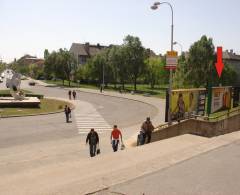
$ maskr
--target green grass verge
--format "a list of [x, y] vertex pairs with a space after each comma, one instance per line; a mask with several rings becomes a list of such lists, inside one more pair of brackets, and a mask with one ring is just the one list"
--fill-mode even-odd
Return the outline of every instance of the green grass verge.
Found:
[[[3, 95], [8, 94], [10, 94], [10, 90], [8, 89], [6, 90], [0, 90], [0, 95], [3, 94]], [[33, 93], [31, 91], [27, 90], [22, 90], [25, 94], [28, 93]]]
[[[149, 85], [143, 84], [138, 84], [137, 87], [137, 91], [134, 93], [141, 95], [147, 95], [160, 98], [165, 98], [166, 96], [166, 91], [167, 85], [156, 85], [154, 89], [151, 89]], [[70, 87], [83, 88], [95, 89], [99, 90], [99, 87], [95, 85], [87, 84], [80, 84], [72, 82], [71, 83]], [[62, 81], [58, 81], [46, 80], [45, 82], [50, 84], [54, 84], [58, 86], [69, 87], [68, 83], [66, 80], [63, 85]], [[109, 91], [117, 91], [118, 93], [120, 85], [117, 85], [115, 89], [114, 86], [115, 85], [110, 84], [104, 88], [104, 90]], [[132, 91], [134, 91], [134, 86], [130, 84], [126, 84], [125, 87], [124, 93], [129, 93]]]
[[16, 116], [34, 115], [50, 113], [51, 112], [56, 112], [63, 111], [65, 105], [71, 106], [71, 104], [67, 102], [58, 100], [50, 99], [40, 99], [41, 103], [39, 108], [2, 108], [0, 109], [0, 113], [1, 117]]
[[226, 110], [210, 114], [209, 122], [210, 121], [218, 121], [224, 119], [228, 117], [233, 116], [240, 113], [240, 106], [233, 108], [229, 110]]

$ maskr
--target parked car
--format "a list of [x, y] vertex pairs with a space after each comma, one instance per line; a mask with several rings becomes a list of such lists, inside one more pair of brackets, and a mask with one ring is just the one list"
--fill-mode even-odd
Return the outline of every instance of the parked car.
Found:
[[1, 76], [0, 78], [0, 83], [4, 82], [3, 81], [3, 78]]
[[33, 81], [29, 81], [29, 85], [31, 86], [35, 86], [36, 83]]

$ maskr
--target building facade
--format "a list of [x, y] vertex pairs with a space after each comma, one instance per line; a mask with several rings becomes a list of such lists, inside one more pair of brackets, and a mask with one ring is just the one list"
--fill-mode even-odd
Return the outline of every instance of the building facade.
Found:
[[237, 54], [232, 51], [234, 50], [227, 51], [229, 50], [227, 50], [223, 52], [223, 59], [224, 63], [230, 65], [236, 72], [238, 76], [236, 81], [235, 84], [236, 85], [240, 86], [240, 55]]

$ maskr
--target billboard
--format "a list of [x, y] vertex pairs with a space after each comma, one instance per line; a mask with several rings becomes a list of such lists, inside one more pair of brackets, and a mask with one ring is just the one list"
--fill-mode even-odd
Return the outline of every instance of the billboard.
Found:
[[231, 108], [231, 95], [232, 87], [213, 87], [212, 90], [212, 94], [211, 109], [211, 113], [217, 112], [219, 111], [226, 110]]
[[205, 105], [206, 93], [206, 89], [204, 88], [200, 88], [198, 89], [186, 89], [174, 90], [172, 91], [171, 106], [171, 116], [172, 120], [175, 120], [184, 119], [186, 115], [187, 116], [189, 117], [192, 115], [203, 115], [205, 111]]

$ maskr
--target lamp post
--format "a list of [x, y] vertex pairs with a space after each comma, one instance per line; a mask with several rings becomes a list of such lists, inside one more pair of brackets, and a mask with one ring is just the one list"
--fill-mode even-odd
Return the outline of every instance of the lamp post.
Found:
[[183, 47], [181, 43], [180, 45], [180, 43], [175, 41], [173, 44], [174, 45], [179, 45], [181, 49], [181, 55], [183, 52]]
[[[155, 10], [158, 9], [161, 4], [167, 4], [171, 9], [172, 18], [171, 23], [171, 51], [173, 51], [173, 32], [174, 28], [173, 21], [173, 9], [172, 5], [168, 2], [155, 2], [151, 7], [151, 9]], [[171, 101], [172, 91], [171, 93], [172, 89], [172, 69], [170, 69], [169, 84], [169, 88], [168, 93], [169, 97], [168, 114], [168, 125], [171, 125], [172, 124], [171, 115]]]

